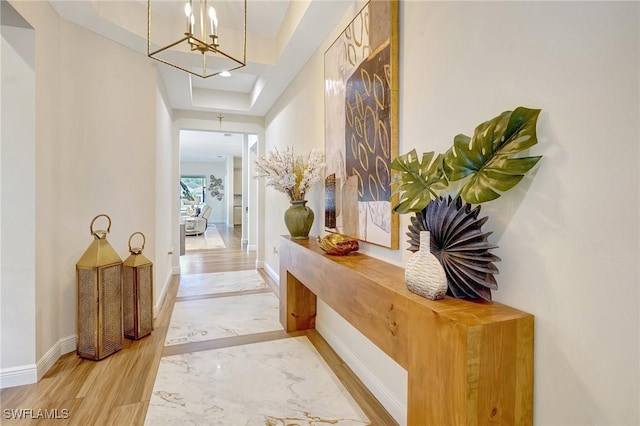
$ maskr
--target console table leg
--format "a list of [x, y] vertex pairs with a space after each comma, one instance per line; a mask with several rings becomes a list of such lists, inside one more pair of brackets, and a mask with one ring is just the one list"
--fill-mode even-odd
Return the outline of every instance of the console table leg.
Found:
[[408, 376], [408, 424], [413, 425], [445, 424], [450, 425], [508, 425], [527, 426], [533, 423], [532, 409], [533, 405], [533, 316], [527, 316], [513, 320], [474, 325], [465, 324], [462, 320], [470, 316], [465, 312], [445, 317], [410, 304], [409, 326], [410, 330]]
[[285, 283], [280, 283], [280, 321], [286, 331], [295, 331], [315, 328], [316, 310], [316, 295], [313, 293], [296, 278], [287, 271], [286, 272]]

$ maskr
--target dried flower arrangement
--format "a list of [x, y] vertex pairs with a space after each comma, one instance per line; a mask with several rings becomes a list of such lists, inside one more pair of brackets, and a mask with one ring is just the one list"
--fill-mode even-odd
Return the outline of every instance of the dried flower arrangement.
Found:
[[274, 187], [278, 191], [284, 193], [288, 196], [290, 201], [297, 201], [304, 200], [307, 192], [310, 188], [322, 178], [322, 170], [324, 166], [323, 155], [320, 150], [314, 149], [306, 156], [302, 156], [294, 157], [293, 152], [291, 148], [286, 148], [283, 152], [276, 150], [270, 152], [264, 157], [256, 159], [256, 179], [261, 178], [266, 178], [268, 186]]

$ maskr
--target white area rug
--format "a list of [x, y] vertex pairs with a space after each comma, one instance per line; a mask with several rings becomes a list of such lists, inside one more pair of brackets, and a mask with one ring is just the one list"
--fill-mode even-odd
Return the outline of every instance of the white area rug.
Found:
[[267, 285], [256, 270], [246, 270], [242, 271], [211, 273], [189, 274], [181, 275], [179, 288], [177, 297], [225, 293], [250, 290], [257, 290], [268, 289]]
[[368, 419], [306, 337], [300, 337], [185, 354], [162, 358], [144, 425], [174, 425], [280, 426], [284, 425], [311, 426], [329, 425], [350, 426], [371, 424]]
[[217, 228], [214, 224], [209, 224], [209, 225], [203, 234], [199, 235], [185, 236], [185, 250], [193, 250], [216, 249], [224, 249], [226, 246]]

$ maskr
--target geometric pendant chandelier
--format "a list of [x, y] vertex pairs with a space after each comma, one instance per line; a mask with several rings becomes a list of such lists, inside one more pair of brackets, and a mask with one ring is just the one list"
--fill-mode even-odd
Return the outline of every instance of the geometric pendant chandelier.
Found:
[[[246, 44], [247, 0], [186, 0], [181, 1], [167, 0], [147, 0], [147, 52], [149, 57], [196, 76], [206, 78], [221, 74], [226, 75], [231, 71], [244, 67], [246, 63]], [[220, 22], [224, 22], [224, 27], [219, 26]]]

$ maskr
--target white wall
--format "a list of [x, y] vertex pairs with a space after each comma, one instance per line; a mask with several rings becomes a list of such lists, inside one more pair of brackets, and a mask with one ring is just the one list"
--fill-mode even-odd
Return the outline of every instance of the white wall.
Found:
[[[236, 207], [235, 195], [243, 196], [243, 176], [242, 161], [242, 157], [233, 157], [233, 196], [231, 202], [233, 207], [232, 211], [233, 219], [233, 225], [240, 225], [242, 222], [241, 218], [237, 218], [238, 210], [242, 211], [242, 200], [240, 203], [240, 207]], [[246, 134], [243, 138], [243, 150], [244, 152], [246, 143], [244, 140], [246, 138]]]
[[227, 227], [233, 227], [234, 223], [233, 216], [233, 190], [235, 187], [235, 179], [234, 164], [235, 162], [233, 157], [226, 157], [226, 178], [227, 186], [228, 190], [224, 194], [226, 204], [227, 214]]
[[[35, 241], [36, 216], [35, 211], [35, 69], [35, 34], [33, 29], [2, 25], [0, 41], [2, 89], [1, 109], [0, 160], [0, 303], [0, 387], [13, 386], [36, 380], [36, 279], [35, 260], [36, 256]], [[25, 335], [35, 338], [25, 339]]]
[[257, 224], [258, 210], [257, 206], [258, 196], [258, 181], [254, 179], [255, 173], [255, 162], [257, 158], [258, 146], [258, 140], [257, 135], [248, 135], [248, 148], [246, 157], [247, 161], [246, 167], [247, 171], [247, 198], [248, 212], [245, 211], [244, 216], [246, 221], [248, 241], [247, 250], [250, 251], [256, 250], [258, 234]]
[[[61, 347], [64, 341], [60, 332], [60, 287], [59, 280], [53, 278], [57, 273], [57, 257], [50, 255], [57, 250], [56, 242], [49, 232], [39, 230], [54, 230], [59, 222], [58, 193], [59, 188], [58, 177], [59, 166], [55, 160], [57, 153], [57, 142], [59, 138], [59, 121], [57, 112], [59, 108], [59, 78], [60, 74], [59, 51], [59, 29], [57, 15], [47, 3], [26, 2], [14, 3], [10, 3], [35, 29], [35, 53], [36, 57], [35, 82], [37, 93], [35, 107], [35, 162], [35, 195], [38, 202], [35, 211], [35, 316], [35, 359], [37, 360], [38, 376], [42, 375], [61, 353]], [[15, 318], [7, 322], [3, 322], [3, 327], [15, 327], [20, 321]], [[65, 351], [75, 349], [75, 342], [72, 337], [72, 343], [66, 347]], [[4, 361], [0, 361], [0, 369], [4, 370], [5, 366]], [[16, 303], [15, 299], [9, 299], [9, 303]], [[12, 100], [4, 95], [3, 99]], [[3, 12], [3, 20], [7, 16]]]
[[250, 135], [243, 135], [242, 156], [240, 159], [241, 179], [242, 184], [241, 187], [241, 194], [242, 194], [240, 210], [239, 214], [242, 234], [241, 236], [243, 244], [248, 244], [249, 236], [248, 211], [249, 203], [249, 180], [251, 180], [250, 169], [248, 166], [250, 161], [249, 154], [249, 139]]
[[[535, 425], [640, 425], [639, 403], [640, 363], [639, 183], [640, 3], [536, 2], [400, 2], [400, 154], [411, 150], [444, 152], [458, 133], [472, 134], [476, 125], [518, 105], [543, 109], [538, 124], [539, 144], [529, 151], [544, 157], [538, 169], [514, 190], [482, 208], [482, 214], [491, 217], [483, 229], [495, 231], [490, 240], [498, 245], [500, 290], [494, 293], [495, 300], [535, 314]], [[293, 146], [297, 151], [323, 146], [323, 52], [345, 26], [341, 26], [328, 38], [265, 118], [267, 148]], [[407, 404], [396, 380], [378, 372], [397, 368], [370, 345], [352, 337], [353, 331], [334, 313], [320, 305], [317, 327], [330, 340], [343, 342], [338, 351], [364, 379], [377, 378], [379, 399], [391, 396], [395, 401], [384, 401], [391, 413], [403, 421], [395, 403]], [[271, 207], [265, 211], [267, 264], [277, 270], [278, 259], [269, 248], [278, 245], [279, 234], [286, 233], [282, 219], [287, 197], [267, 191]], [[399, 252], [362, 244], [362, 251], [403, 266], [409, 257], [403, 237]], [[322, 224], [322, 197], [319, 191], [309, 203], [316, 212], [315, 235]], [[410, 218], [402, 216], [400, 232], [403, 236]], [[354, 8], [345, 18], [344, 25], [358, 8]]]
[[60, 138], [57, 159], [60, 169], [59, 204], [64, 211], [56, 228], [56, 236], [59, 240], [58, 261], [63, 303], [67, 309], [62, 319], [61, 329], [65, 336], [75, 333], [75, 310], [71, 306], [75, 300], [75, 264], [92, 240], [88, 226], [94, 215], [105, 213], [111, 217], [112, 227], [108, 240], [123, 259], [128, 256], [127, 241], [132, 232], [140, 231], [147, 235], [146, 256], [155, 262], [156, 200], [155, 196], [156, 122], [156, 69], [146, 57], [72, 24], [61, 21], [61, 42], [60, 61], [64, 65], [60, 80]]
[[172, 272], [171, 263], [173, 251], [179, 251], [179, 246], [173, 246], [171, 228], [173, 224], [173, 207], [175, 203], [173, 191], [177, 186], [172, 178], [172, 164], [173, 154], [171, 109], [160, 74], [158, 72], [156, 94], [156, 127], [155, 132], [156, 144], [155, 181], [156, 209], [155, 208], [156, 225], [155, 229], [156, 243], [155, 250], [156, 254], [154, 290], [155, 308], [156, 313], [160, 308], [166, 291], [170, 283]]
[[[164, 228], [165, 217], [156, 219], [156, 209], [170, 198], [171, 187], [163, 189], [156, 186], [156, 149], [161, 142], [155, 135], [163, 125], [157, 123], [158, 100], [155, 65], [147, 57], [60, 19], [46, 2], [18, 2], [11, 3], [35, 29], [36, 59], [35, 196], [38, 201], [35, 210], [36, 283], [35, 306], [35, 355], [39, 375], [43, 374], [61, 354], [75, 350], [76, 313], [75, 264], [90, 242], [89, 224], [94, 216], [101, 213], [109, 213], [113, 222], [109, 240], [123, 259], [128, 256], [127, 241], [132, 232], [141, 231], [147, 235], [146, 255], [154, 262], [158, 285], [158, 270], [164, 275], [169, 267], [165, 237], [156, 240], [156, 230]], [[21, 320], [17, 317], [1, 324], [10, 328], [19, 327]], [[5, 363], [1, 360], [0, 372], [4, 373]], [[163, 251], [163, 256], [155, 256], [158, 249]], [[24, 333], [24, 341], [33, 337]], [[161, 284], [167, 277], [160, 277]]]
[[227, 204], [227, 193], [232, 189], [229, 189], [227, 179], [226, 161], [195, 162], [191, 161], [184, 161], [180, 163], [180, 174], [190, 176], [205, 176], [207, 189], [210, 182], [210, 176], [213, 175], [217, 178], [222, 178], [224, 187], [225, 188], [223, 192], [224, 196], [221, 201], [216, 198], [211, 196], [210, 192], [207, 191], [205, 202], [213, 209], [209, 218], [209, 223], [226, 223], [228, 211]]
[[[242, 225], [242, 209], [244, 193], [243, 188], [244, 183], [243, 164], [243, 157], [233, 157], [233, 196], [231, 202], [233, 207], [232, 210], [232, 214], [233, 226]], [[246, 134], [243, 137], [242, 147], [243, 155], [246, 150]], [[235, 195], [241, 195], [240, 205], [236, 204]], [[246, 239], [244, 235], [245, 230], [242, 227], [241, 240], [245, 241]]]

